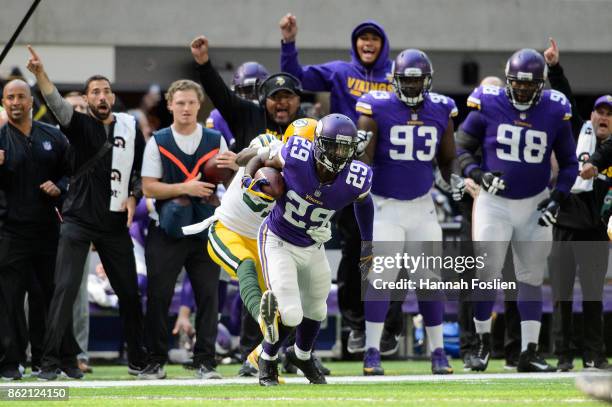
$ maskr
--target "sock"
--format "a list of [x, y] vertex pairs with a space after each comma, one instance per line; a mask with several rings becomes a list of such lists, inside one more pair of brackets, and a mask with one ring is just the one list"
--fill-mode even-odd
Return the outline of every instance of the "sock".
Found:
[[370, 348], [375, 348], [376, 350], [380, 350], [380, 342], [384, 326], [384, 322], [371, 322], [366, 320], [365, 324], [366, 326], [366, 344], [365, 346], [366, 350]]
[[383, 323], [385, 320], [389, 307], [389, 300], [382, 300], [380, 301], [364, 301], [364, 312], [365, 320], [370, 322]]
[[443, 326], [444, 325], [440, 324], [435, 326], [426, 326], [425, 328], [427, 336], [428, 345], [430, 352], [432, 352], [439, 348], [443, 348], [444, 345], [443, 340]]
[[496, 290], [488, 290], [477, 290], [472, 292], [473, 310], [474, 308], [473, 315], [476, 320], [485, 321], [491, 318], [491, 316], [495, 302], [497, 294]]
[[254, 261], [250, 259], [243, 260], [236, 270], [239, 281], [240, 297], [241, 297], [246, 308], [256, 321], [258, 320], [262, 292], [259, 285], [256, 267]]
[[318, 335], [321, 323], [320, 321], [316, 321], [305, 317], [303, 317], [302, 322], [297, 326], [296, 331], [296, 338], [295, 342], [296, 348], [304, 349], [310, 352], [314, 345], [316, 338]]
[[473, 303], [474, 308], [473, 312], [474, 320], [484, 321], [490, 319], [492, 314], [494, 303], [493, 301], [482, 301]]
[[420, 300], [422, 301], [418, 301], [419, 305], [419, 310], [422, 315], [425, 326], [436, 326], [441, 325], [443, 321], [444, 311], [444, 301], [436, 301], [432, 300], [426, 301]]
[[541, 286], [535, 286], [519, 282], [518, 285], [517, 306], [522, 321], [541, 321], [542, 311], [542, 295]]
[[[271, 356], [264, 350], [260, 355], [260, 356], [262, 359], [270, 361], [277, 360], [278, 356], [279, 355], [275, 354], [272, 356]], [[264, 348], [265, 350], [265, 342], [264, 344]]]
[[294, 350], [297, 357], [301, 360], [309, 360], [311, 356], [311, 352], [310, 350], [306, 351], [301, 350], [296, 343], [294, 346]]
[[540, 321], [529, 320], [521, 321], [521, 352], [526, 351], [529, 343], [533, 343], [538, 344], [539, 336], [541, 325]]
[[473, 318], [476, 333], [479, 334], [491, 333], [492, 319], [490, 316], [488, 319], [484, 320], [479, 320], [475, 318]]
[[279, 340], [275, 344], [271, 344], [263, 340], [263, 349], [262, 356], [265, 351], [267, 357], [264, 357], [264, 359], [269, 360], [275, 360], [267, 358], [275, 358], [279, 350], [282, 346], [285, 340], [294, 329], [293, 327], [288, 327], [280, 323], [279, 326]]

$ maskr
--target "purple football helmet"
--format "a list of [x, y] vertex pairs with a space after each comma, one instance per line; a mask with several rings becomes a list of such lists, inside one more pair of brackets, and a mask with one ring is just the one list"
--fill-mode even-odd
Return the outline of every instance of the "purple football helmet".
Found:
[[232, 81], [232, 86], [235, 93], [241, 97], [248, 100], [257, 101], [257, 91], [259, 84], [270, 75], [264, 66], [256, 62], [246, 62], [241, 65], [238, 68], [235, 72]]
[[548, 68], [546, 63], [542, 55], [534, 49], [521, 49], [513, 54], [507, 62], [505, 70], [506, 80], [506, 93], [509, 99], [515, 108], [520, 111], [525, 111], [539, 102], [545, 82], [547, 78]]
[[339, 173], [354, 157], [358, 140], [356, 126], [350, 118], [341, 114], [331, 114], [322, 118], [318, 123], [315, 131], [314, 146], [314, 157], [323, 167], [333, 173]]
[[430, 60], [426, 54], [422, 51], [417, 49], [407, 49], [400, 52], [393, 64], [393, 86], [398, 98], [410, 107], [415, 107], [422, 103], [424, 99], [431, 87], [432, 82], [433, 68]]

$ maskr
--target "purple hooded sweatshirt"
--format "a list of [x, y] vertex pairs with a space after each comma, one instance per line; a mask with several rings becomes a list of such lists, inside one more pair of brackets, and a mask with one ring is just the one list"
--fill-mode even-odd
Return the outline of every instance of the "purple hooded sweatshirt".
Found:
[[[392, 91], [391, 82], [392, 63], [389, 59], [389, 42], [382, 26], [372, 20], [368, 20], [356, 26], [351, 35], [351, 61], [332, 61], [318, 65], [301, 66], [298, 60], [298, 54], [295, 42], [287, 43], [282, 43], [280, 66], [282, 71], [292, 74], [301, 80], [304, 90], [316, 92], [330, 91], [330, 109], [332, 113], [340, 113], [346, 115], [356, 122], [358, 118], [358, 114], [355, 109], [355, 105], [360, 96], [372, 90]], [[370, 27], [382, 37], [383, 42], [379, 56], [372, 66], [366, 67], [360, 62], [356, 48], [357, 34], [365, 29]]]

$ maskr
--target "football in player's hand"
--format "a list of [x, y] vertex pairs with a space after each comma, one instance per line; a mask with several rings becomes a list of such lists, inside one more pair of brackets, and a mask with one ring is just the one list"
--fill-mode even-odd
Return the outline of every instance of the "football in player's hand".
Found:
[[218, 155], [214, 155], [214, 156], [207, 160], [204, 166], [204, 170], [203, 179], [200, 181], [209, 182], [215, 184], [223, 183], [227, 181], [231, 178], [234, 173], [231, 168], [219, 168], [217, 165], [217, 159]]
[[269, 184], [261, 187], [261, 191], [275, 199], [280, 198], [284, 194], [285, 190], [285, 185], [284, 180], [281, 173], [277, 170], [273, 168], [269, 167], [261, 167], [256, 173], [254, 179], [265, 178]]

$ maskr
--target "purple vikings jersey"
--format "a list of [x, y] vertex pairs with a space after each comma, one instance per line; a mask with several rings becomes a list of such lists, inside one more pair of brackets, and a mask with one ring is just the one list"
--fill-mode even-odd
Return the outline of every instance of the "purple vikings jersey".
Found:
[[519, 111], [513, 107], [503, 89], [495, 86], [482, 86], [475, 89], [468, 99], [468, 106], [479, 110], [470, 113], [461, 126], [464, 132], [480, 141], [483, 155], [481, 166], [483, 171], [500, 172], [508, 188], [499, 195], [513, 199], [521, 199], [534, 196], [543, 191], [550, 183], [551, 171], [551, 154], [554, 150], [560, 169], [556, 189], [568, 194], [577, 174], [578, 169], [575, 154], [575, 145], [569, 121], [571, 117], [571, 105], [564, 95], [557, 91], [544, 90], [538, 104], [523, 112]]
[[328, 222], [336, 211], [345, 207], [370, 190], [372, 178], [372, 170], [364, 163], [354, 160], [346, 165], [334, 180], [325, 184], [321, 184], [316, 173], [313, 145], [309, 140], [294, 135], [283, 147], [279, 154], [284, 161], [283, 175], [285, 183], [285, 194], [280, 198], [276, 200], [276, 204], [265, 222], [273, 233], [288, 242], [297, 246], [306, 247], [315, 243], [306, 232], [307, 229], [317, 228]]
[[449, 118], [457, 115], [456, 105], [452, 98], [429, 92], [420, 108], [415, 113], [392, 92], [373, 91], [362, 96], [357, 103], [356, 108], [357, 112], [370, 117], [377, 122], [378, 132], [375, 153], [372, 166], [373, 174], [372, 193], [380, 196], [402, 200], [411, 200], [424, 195], [431, 189], [434, 179], [432, 160], [436, 157], [442, 137], [448, 125]]
[[206, 128], [214, 129], [220, 132], [226, 141], [228, 147], [231, 147], [235, 140], [233, 135], [227, 123], [218, 110], [214, 109], [210, 114], [206, 121]]

